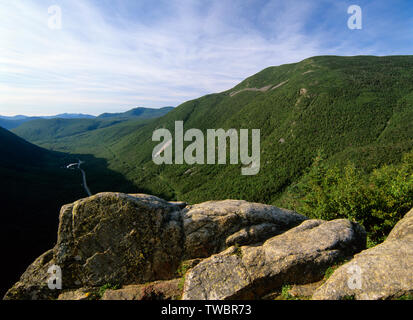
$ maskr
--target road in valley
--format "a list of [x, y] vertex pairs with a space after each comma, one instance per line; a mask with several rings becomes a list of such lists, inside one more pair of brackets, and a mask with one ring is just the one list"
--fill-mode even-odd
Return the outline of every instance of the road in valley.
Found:
[[82, 175], [83, 182], [83, 186], [85, 190], [88, 195], [88, 196], [92, 196], [92, 193], [91, 193], [89, 188], [88, 188], [86, 179], [86, 175], [85, 171], [79, 166], [84, 162], [79, 159], [78, 163], [71, 164], [67, 166], [68, 170], [69, 168], [73, 168], [75, 165], [81, 171]]
[[87, 185], [86, 179], [86, 175], [85, 171], [79, 166], [84, 162], [81, 162], [79, 159], [78, 168], [82, 173], [83, 181], [83, 186], [85, 190], [88, 195], [88, 196], [92, 196], [92, 194], [89, 189]]

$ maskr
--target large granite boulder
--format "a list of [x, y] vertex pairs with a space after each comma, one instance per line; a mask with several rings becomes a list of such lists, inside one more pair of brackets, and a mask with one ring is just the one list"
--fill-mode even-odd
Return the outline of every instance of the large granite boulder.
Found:
[[140, 283], [172, 277], [181, 260], [183, 235], [180, 218], [180, 208], [175, 205], [153, 196], [143, 195], [129, 195], [117, 193], [102, 193], [95, 196], [80, 200], [70, 205], [64, 206], [61, 211], [57, 245], [55, 252], [55, 262], [62, 268], [65, 286], [97, 286], [109, 283], [119, 283], [123, 284]]
[[235, 246], [204, 260], [188, 272], [185, 277], [183, 299], [191, 300], [232, 299], [254, 299], [262, 297], [286, 284], [294, 283], [299, 284], [314, 282], [320, 280], [328, 267], [364, 249], [366, 241], [366, 234], [363, 228], [357, 224], [343, 219], [328, 222], [320, 220], [308, 220], [296, 227], [282, 234], [265, 241], [262, 245], [252, 245], [239, 247]]
[[328, 299], [333, 300], [350, 298], [362, 300], [393, 299], [404, 295], [413, 294], [413, 208], [405, 216], [402, 220], [398, 222], [391, 232], [386, 240], [382, 244], [364, 251], [356, 255], [351, 261], [337, 269], [324, 285], [317, 289], [313, 296], [313, 299], [320, 300]]

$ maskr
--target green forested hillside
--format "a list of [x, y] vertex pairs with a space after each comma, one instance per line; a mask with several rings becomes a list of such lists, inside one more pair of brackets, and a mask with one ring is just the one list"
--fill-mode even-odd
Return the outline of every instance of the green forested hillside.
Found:
[[[122, 135], [110, 137], [107, 141], [102, 140], [100, 134], [110, 135], [111, 130], [121, 130], [116, 124], [107, 130], [80, 135], [78, 139], [58, 139], [40, 142], [42, 146], [52, 147], [56, 150], [79, 152], [79, 145], [83, 144], [83, 151], [86, 152], [87, 146], [100, 146], [95, 155], [105, 158], [109, 161], [110, 168], [122, 173], [138, 187], [168, 198], [197, 202], [210, 199], [239, 198], [267, 203], [275, 203], [290, 184], [299, 180], [311, 164], [318, 151], [323, 150], [328, 163], [339, 163], [344, 165], [350, 160], [358, 167], [368, 171], [381, 165], [400, 162], [403, 153], [411, 150], [413, 143], [413, 64], [413, 56], [401, 56], [379, 57], [368, 56], [348, 57], [322, 56], [310, 58], [298, 63], [268, 68], [245, 80], [231, 90], [186, 102], [162, 117], [142, 126], [132, 125], [128, 128], [123, 127]], [[209, 128], [261, 129], [261, 171], [255, 176], [241, 176], [240, 165], [179, 165], [157, 166], [151, 162], [152, 150], [157, 143], [150, 140], [155, 128], [165, 127], [173, 131], [175, 120], [183, 120], [185, 129], [198, 128], [204, 131]], [[252, 87], [262, 91], [251, 91]]]
[[[292, 187], [303, 181], [308, 181], [309, 170], [318, 154], [322, 153], [324, 166], [341, 169], [350, 164], [362, 175], [370, 176], [375, 168], [400, 164], [404, 154], [413, 149], [413, 56], [393, 56], [385, 57], [363, 56], [351, 57], [321, 56], [307, 59], [298, 63], [268, 68], [248, 78], [230, 90], [186, 102], [162, 117], [145, 123], [130, 122], [58, 139], [54, 137], [37, 142], [46, 147], [61, 151], [80, 153], [91, 153], [97, 157], [106, 159], [110, 169], [120, 173], [134, 185], [134, 189], [159, 195], [165, 198], [183, 200], [193, 203], [207, 200], [233, 198], [294, 207], [294, 202], [285, 202]], [[261, 129], [261, 170], [256, 176], [241, 176], [240, 165], [155, 165], [151, 158], [153, 148], [159, 143], [151, 141], [153, 131], [158, 128], [167, 128], [173, 131], [176, 120], [183, 120], [185, 129], [199, 128], [205, 133], [207, 129]], [[96, 182], [100, 178], [97, 171]]]
[[12, 130], [15, 133], [22, 137], [27, 138], [34, 142], [50, 139], [57, 139], [77, 134], [95, 130], [101, 128], [111, 126], [122, 121], [119, 120], [108, 120], [104, 121], [95, 119], [38, 119], [27, 122]]

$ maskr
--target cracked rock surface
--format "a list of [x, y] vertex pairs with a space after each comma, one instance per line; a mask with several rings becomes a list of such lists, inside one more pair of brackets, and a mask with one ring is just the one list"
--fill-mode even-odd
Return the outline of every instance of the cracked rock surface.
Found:
[[321, 220], [308, 220], [296, 227], [280, 235], [272, 237], [262, 244], [237, 247], [232, 247], [203, 261], [189, 271], [185, 278], [184, 292], [182, 298], [187, 300], [236, 299], [257, 299], [286, 284], [291, 283], [301, 284], [315, 282], [322, 278], [326, 269], [335, 263], [365, 248], [366, 236], [364, 229], [357, 224], [343, 219], [326, 222]]

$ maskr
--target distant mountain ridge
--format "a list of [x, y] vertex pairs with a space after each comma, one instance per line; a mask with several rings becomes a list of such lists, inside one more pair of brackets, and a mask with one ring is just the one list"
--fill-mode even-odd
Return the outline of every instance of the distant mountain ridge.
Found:
[[9, 116], [4, 116], [0, 115], [0, 119], [15, 121], [18, 120], [37, 119], [42, 118], [42, 119], [63, 118], [70, 118], [68, 119], [77, 118], [95, 118], [96, 116], [91, 115], [87, 114], [77, 113], [61, 113], [63, 114], [59, 114], [50, 116], [27, 116], [23, 115]]
[[15, 128], [26, 122], [39, 119], [54, 119], [58, 118], [65, 119], [89, 119], [96, 118], [95, 116], [86, 114], [80, 114], [62, 113], [64, 114], [60, 114], [53, 116], [27, 116], [23, 115], [9, 116], [1, 116], [0, 114], [0, 127], [10, 130]]
[[56, 118], [71, 119], [75, 119], [86, 118], [90, 119], [91, 118], [95, 118], [96, 116], [91, 115], [87, 114], [77, 113], [74, 114], [70, 113], [64, 113], [53, 116], [44, 116], [39, 118], [50, 119]]
[[155, 117], [163, 115], [170, 111], [174, 109], [174, 107], [173, 107], [167, 106], [169, 107], [165, 107], [158, 109], [146, 108], [138, 107], [122, 113], [104, 113], [96, 117], [99, 118], [128, 118], [132, 117], [149, 118], [155, 118]]
[[9, 116], [4, 116], [0, 115], [0, 127], [10, 130], [14, 129], [25, 123], [33, 120], [46, 119], [98, 119], [111, 119], [115, 118], [119, 119], [140, 118], [145, 119], [154, 118], [165, 114], [173, 109], [173, 107], [168, 107], [170, 106], [157, 109], [140, 107], [134, 108], [125, 112], [117, 113], [104, 113], [100, 115], [96, 116], [88, 114], [76, 113], [63, 113], [55, 115], [49, 116], [27, 116], [23, 115]]
[[0, 119], [15, 121], [18, 120], [23, 120], [28, 118], [32, 118], [33, 117], [22, 115], [8, 116], [4, 116], [0, 115]]

